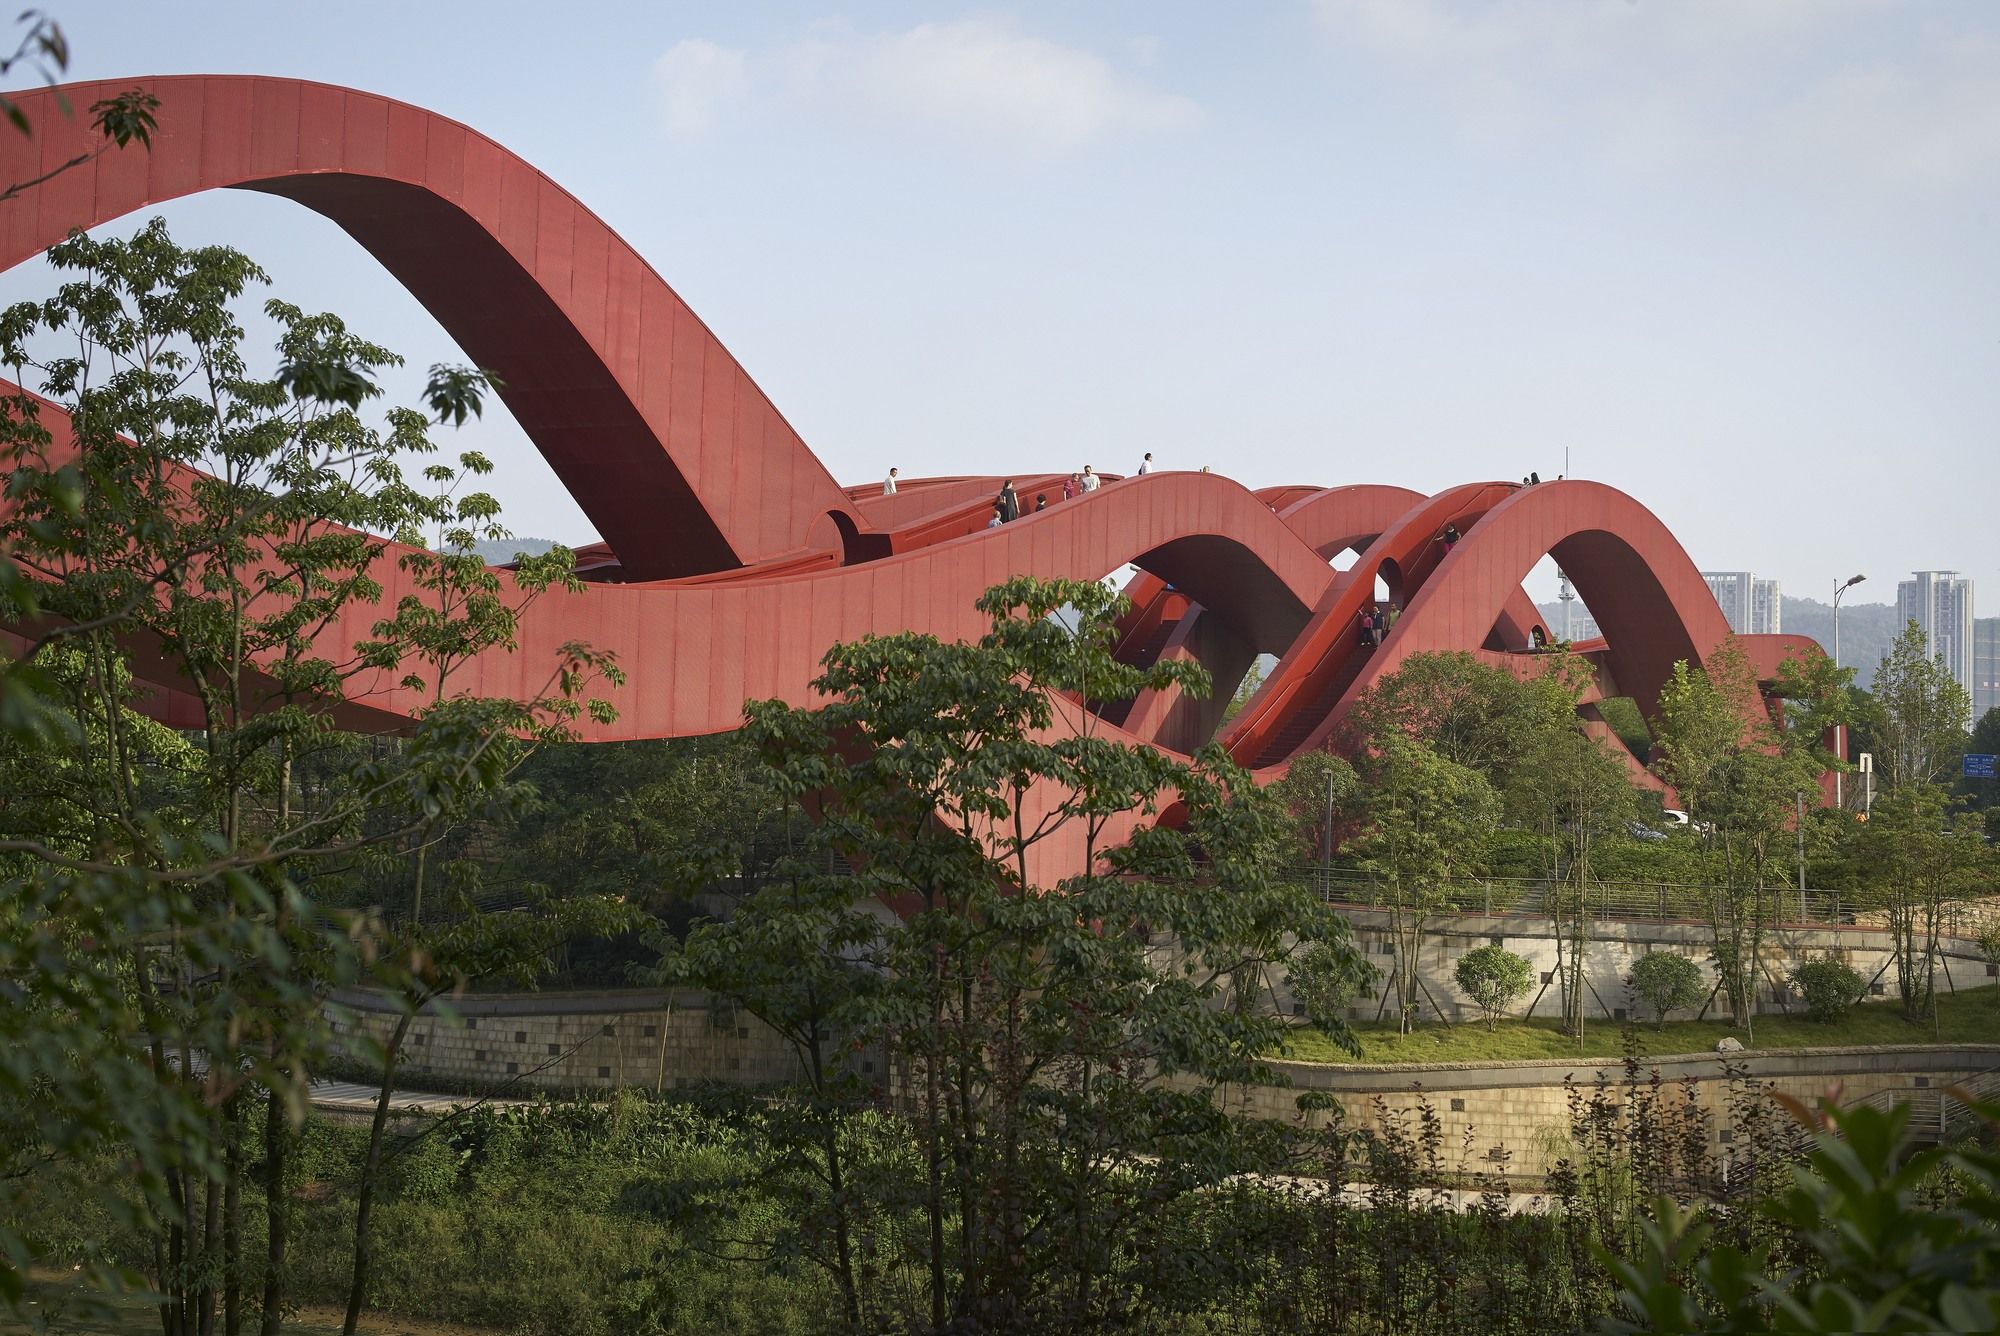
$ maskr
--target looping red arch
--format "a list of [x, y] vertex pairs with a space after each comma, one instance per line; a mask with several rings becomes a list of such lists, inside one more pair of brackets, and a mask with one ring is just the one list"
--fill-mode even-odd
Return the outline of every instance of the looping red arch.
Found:
[[[418, 297], [475, 361], [502, 373], [508, 406], [608, 542], [590, 563], [601, 582], [579, 597], [538, 602], [521, 629], [519, 654], [486, 656], [469, 667], [468, 689], [516, 694], [559, 645], [579, 639], [615, 653], [630, 674], [616, 723], [586, 725], [591, 739], [685, 736], [735, 727], [745, 698], [775, 697], [806, 704], [819, 657], [838, 640], [915, 629], [954, 639], [980, 632], [978, 591], [1016, 574], [1093, 578], [1129, 562], [1143, 568], [1119, 652], [1134, 661], [1187, 655], [1211, 666], [1221, 689], [1206, 703], [1158, 692], [1110, 709], [1102, 726], [1135, 741], [1187, 752], [1213, 738], [1267, 777], [1301, 749], [1326, 745], [1358, 695], [1413, 652], [1464, 648], [1530, 672], [1529, 632], [1539, 619], [1520, 582], [1545, 554], [1559, 559], [1606, 633], [1591, 650], [1603, 693], [1651, 699], [1677, 659], [1705, 660], [1728, 632], [1703, 580], [1661, 522], [1631, 497], [1597, 483], [1472, 483], [1428, 497], [1392, 486], [1287, 486], [1256, 493], [1206, 472], [1127, 478], [992, 531], [984, 528], [998, 478], [905, 479], [893, 498], [873, 484], [842, 488], [720, 342], [644, 260], [565, 190], [501, 146], [450, 119], [372, 94], [283, 78], [185, 76], [68, 86], [19, 96], [38, 137], [0, 136], [0, 180], [28, 180], [94, 147], [88, 127], [57, 112], [144, 84], [161, 100], [152, 151], [105, 152], [0, 205], [0, 265], [11, 266], [82, 228], [197, 191], [233, 187], [287, 197], [336, 221]], [[356, 718], [390, 727], [422, 705], [388, 675], [356, 685]], [[1405, 606], [1383, 644], [1363, 646], [1357, 629], [1381, 572]], [[1221, 704], [1257, 654], [1277, 655], [1277, 666], [1237, 718], [1221, 725]], [[1785, 654], [1815, 649], [1801, 637], [1748, 637], [1744, 644], [1767, 675]], [[1059, 496], [1064, 474], [1016, 477], [1020, 494]], [[365, 618], [327, 630], [329, 646], [353, 641]], [[1327, 558], [1349, 546], [1362, 554], [1347, 572], [1332, 571]], [[399, 576], [385, 570], [385, 599], [400, 597]], [[1449, 552], [1439, 538], [1448, 523], [1462, 535]]]

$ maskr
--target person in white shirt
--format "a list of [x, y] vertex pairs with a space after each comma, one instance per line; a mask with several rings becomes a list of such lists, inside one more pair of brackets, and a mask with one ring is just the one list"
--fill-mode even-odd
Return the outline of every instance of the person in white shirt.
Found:
[[1081, 481], [1082, 492], [1089, 493], [1098, 490], [1101, 481], [1090, 465], [1086, 465], [1083, 470]]
[[1147, 451], [1136, 471], [1136, 476], [1144, 476], [1153, 471], [1153, 455]]
[[898, 470], [893, 466], [889, 471], [883, 485], [882, 496], [890, 496], [897, 494], [898, 486]]

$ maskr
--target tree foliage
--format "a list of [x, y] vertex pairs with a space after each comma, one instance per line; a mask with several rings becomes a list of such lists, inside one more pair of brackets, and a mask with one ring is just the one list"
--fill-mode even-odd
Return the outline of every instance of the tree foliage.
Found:
[[1700, 968], [1694, 961], [1675, 952], [1655, 950], [1641, 955], [1633, 964], [1632, 986], [1635, 993], [1654, 1013], [1656, 1028], [1662, 1028], [1670, 1012], [1689, 1008], [1702, 1001], [1708, 990], [1706, 981]]
[[[357, 746], [337, 728], [352, 682], [436, 661], [412, 619], [397, 610], [358, 645], [330, 634], [343, 615], [379, 596], [387, 540], [440, 517], [434, 494], [405, 480], [404, 464], [436, 451], [423, 413], [391, 408], [376, 426], [360, 414], [393, 356], [337, 320], [270, 301], [279, 371], [261, 376], [248, 360], [236, 306], [264, 275], [228, 248], [179, 248], [156, 221], [126, 241], [73, 236], [49, 254], [66, 281], [56, 296], [0, 312], [0, 353], [26, 390], [0, 404], [0, 460], [8, 478], [0, 620], [26, 631], [26, 647], [5, 669], [2, 766], [18, 784], [0, 807], [0, 967], [18, 1004], [0, 1008], [0, 1090], [8, 1173], [56, 1159], [121, 1154], [132, 1167], [169, 1335], [240, 1325], [254, 1307], [272, 1332], [284, 1312], [292, 1202], [282, 1190], [269, 1198], [261, 1269], [249, 1259], [241, 1189], [255, 1157], [271, 1183], [285, 1183], [307, 1082], [332, 1051], [322, 1003], [337, 986], [452, 972], [431, 946], [397, 939], [366, 909], [326, 913], [372, 851], [421, 847], [442, 827], [515, 800], [511, 774], [531, 737], [563, 730], [608, 664], [581, 646], [564, 647], [540, 693], [512, 702], [440, 692], [406, 737], [390, 747]], [[457, 603], [426, 626], [508, 645], [511, 608]], [[151, 681], [174, 682], [192, 732], [173, 734], [141, 717], [162, 702], [134, 668], [143, 656]], [[17, 1283], [33, 1223], [0, 1219], [1, 1282]], [[561, 557], [516, 583], [526, 597], [567, 580]], [[244, 1142], [251, 1101], [264, 1104], [259, 1149]]]
[[1797, 815], [1807, 795], [1816, 793], [1823, 757], [1817, 733], [1781, 730], [1763, 709], [1755, 676], [1738, 648], [1730, 643], [1711, 656], [1704, 670], [1680, 662], [1661, 694], [1652, 768], [1678, 792], [1702, 854], [1711, 952], [1737, 1028], [1752, 1027], [1763, 942], [1778, 913], [1778, 898], [1790, 870]]
[[1490, 1029], [1508, 1009], [1526, 995], [1532, 986], [1532, 971], [1528, 958], [1490, 943], [1467, 952], [1458, 959], [1454, 973], [1459, 986], [1480, 1010]]
[[1823, 1023], [1836, 1023], [1844, 1017], [1866, 992], [1866, 982], [1858, 972], [1835, 956], [1830, 955], [1802, 961], [1792, 972], [1791, 981], [1805, 999], [1810, 1018]]
[[[1814, 1115], [1789, 1100], [1799, 1121], [1816, 1134], [1808, 1163], [1794, 1169], [1790, 1187], [1760, 1204], [1760, 1213], [1800, 1242], [1800, 1265], [1784, 1266], [1768, 1244], [1745, 1245], [1720, 1238], [1713, 1216], [1660, 1197], [1643, 1229], [1643, 1247], [1631, 1261], [1603, 1255], [1620, 1284], [1620, 1311], [1604, 1320], [1605, 1332], [1715, 1333], [1766, 1330], [1808, 1333], [1982, 1331], [2000, 1326], [2000, 1237], [1992, 1226], [2000, 1210], [2000, 1159], [1989, 1148], [1913, 1148], [1907, 1104], [1881, 1110], [1862, 1105], [1843, 1110], [1829, 1097]], [[1961, 1188], [1943, 1205], [1937, 1199], [1941, 1179]], [[1977, 1110], [1990, 1128], [1997, 1110]]]
[[[793, 1041], [810, 1086], [794, 1127], [814, 1185], [781, 1246], [805, 1250], [836, 1279], [850, 1323], [875, 1323], [895, 1299], [874, 1285], [869, 1246], [884, 1246], [882, 1207], [857, 1189], [851, 1147], [859, 1054], [880, 1054], [881, 1095], [911, 1121], [920, 1164], [913, 1190], [920, 1218], [900, 1244], [922, 1258], [926, 1284], [918, 1321], [934, 1328], [1072, 1327], [1102, 1319], [1126, 1301], [1109, 1280], [1163, 1206], [1244, 1167], [1254, 1136], [1217, 1104], [1222, 1085], [1259, 1078], [1287, 1023], [1265, 1007], [1229, 1005], [1239, 979], [1286, 966], [1300, 937], [1346, 953], [1344, 926], [1309, 894], [1272, 876], [1288, 838], [1281, 808], [1213, 748], [1187, 764], [1100, 737], [1076, 700], [1117, 698], [1172, 681], [1203, 691], [1199, 668], [1171, 663], [1138, 670], [1110, 655], [1119, 600], [1096, 583], [1018, 579], [981, 598], [992, 629], [975, 644], [951, 644], [913, 633], [836, 646], [815, 683], [822, 709], [754, 703], [748, 728], [778, 793], [814, 812], [800, 852], [726, 920], [699, 926], [666, 956], [661, 977], [695, 983], [740, 1003]], [[1051, 882], [1040, 874], [1039, 851], [1061, 840], [1080, 873]]]
[[[1391, 980], [1404, 1030], [1413, 1028], [1426, 997], [1418, 964], [1427, 923], [1448, 906], [1450, 889], [1483, 868], [1486, 848], [1500, 816], [1500, 798], [1482, 775], [1393, 730], [1383, 737], [1380, 751], [1368, 759], [1363, 813], [1367, 826], [1350, 844], [1364, 868], [1379, 877], [1383, 904], [1390, 916], [1396, 968]], [[1429, 999], [1434, 1010], [1443, 1014], [1435, 999]]]
[[1872, 692], [1880, 707], [1877, 767], [1883, 786], [1891, 790], [1909, 785], [1942, 783], [1951, 777], [1964, 750], [1970, 703], [1965, 689], [1951, 675], [1947, 666], [1933, 654], [1923, 630], [1912, 620], [1892, 644], [1876, 672]]

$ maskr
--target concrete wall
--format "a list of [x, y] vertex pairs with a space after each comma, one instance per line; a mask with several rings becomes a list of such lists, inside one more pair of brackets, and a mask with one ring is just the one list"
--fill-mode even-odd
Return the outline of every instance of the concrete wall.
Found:
[[[1462, 996], [1453, 976], [1457, 960], [1468, 951], [1495, 942], [1531, 961], [1536, 989], [1511, 1014], [1556, 1017], [1560, 1011], [1560, 985], [1545, 981], [1557, 965], [1552, 921], [1542, 917], [1465, 915], [1437, 919], [1420, 952], [1419, 973], [1430, 999], [1452, 1020], [1474, 1019], [1478, 1012]], [[1654, 950], [1674, 951], [1696, 961], [1713, 986], [1715, 974], [1708, 960], [1710, 934], [1705, 925], [1682, 921], [1607, 920], [1596, 924], [1585, 951], [1586, 976], [1592, 990], [1585, 998], [1587, 1016], [1619, 1020], [1636, 1002], [1627, 996], [1625, 982], [1637, 957]], [[1870, 996], [1894, 996], [1896, 985], [1890, 935], [1872, 928], [1850, 927], [1784, 927], [1767, 932], [1762, 956], [1765, 973], [1758, 990], [1759, 1011], [1770, 1015], [1803, 1009], [1799, 996], [1785, 986], [1793, 967], [1807, 959], [1836, 954], [1871, 982]], [[1352, 1019], [1372, 1019], [1382, 1014], [1395, 961], [1385, 911], [1352, 910], [1346, 914], [1354, 928], [1356, 944], [1382, 972], [1385, 986], [1349, 1010]], [[1970, 941], [1952, 938], [1945, 941], [1939, 981], [1941, 992], [1992, 984], [1995, 972]], [[1269, 980], [1276, 1006], [1288, 1013], [1295, 1009], [1285, 979]], [[1676, 1019], [1693, 1019], [1698, 1009], [1673, 1014]], [[1427, 1003], [1423, 1017], [1434, 1020], [1436, 1011]]]
[[[578, 1089], [634, 1087], [662, 1090], [708, 1082], [757, 1085], [791, 1082], [800, 1076], [793, 1051], [777, 1033], [746, 1013], [695, 990], [616, 990], [592, 993], [479, 994], [428, 1006], [411, 1027], [400, 1066], [408, 1085], [417, 1086], [424, 1076], [495, 1082], [517, 1077], [527, 1087]], [[351, 992], [339, 995], [328, 1009], [337, 1031], [387, 1041], [399, 1016], [380, 994]]]
[[[1291, 1062], [1274, 1063], [1292, 1085], [1236, 1087], [1229, 1092], [1236, 1107], [1245, 1113], [1323, 1128], [1331, 1115], [1325, 1111], [1301, 1112], [1298, 1099], [1307, 1092], [1324, 1092], [1339, 1100], [1350, 1128], [1373, 1128], [1381, 1115], [1409, 1114], [1427, 1100], [1441, 1122], [1448, 1169], [1457, 1167], [1458, 1149], [1471, 1132], [1470, 1169], [1540, 1176], [1560, 1154], [1571, 1123], [1567, 1081], [1590, 1088], [1602, 1077], [1623, 1090], [1626, 1084], [1622, 1063], [1592, 1062], [1508, 1062], [1386, 1066], [1332, 1065]], [[1758, 1097], [1761, 1091], [1781, 1091], [1811, 1104], [1835, 1086], [1843, 1106], [1876, 1097], [1914, 1104], [1922, 1116], [1936, 1117], [1938, 1091], [1951, 1085], [2000, 1070], [2000, 1044], [1945, 1047], [1821, 1048], [1734, 1056], [1735, 1079], [1715, 1054], [1651, 1058], [1640, 1065], [1639, 1081], [1648, 1082], [1655, 1071], [1668, 1084], [1692, 1079], [1698, 1105], [1710, 1115], [1709, 1150], [1725, 1161], [1737, 1140], [1725, 1111], [1733, 1093]]]

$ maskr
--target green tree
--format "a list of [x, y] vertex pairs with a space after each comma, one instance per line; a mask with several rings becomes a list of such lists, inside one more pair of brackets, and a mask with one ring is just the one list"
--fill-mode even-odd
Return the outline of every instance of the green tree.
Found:
[[1412, 654], [1360, 698], [1351, 713], [1350, 733], [1362, 748], [1378, 747], [1393, 733], [1424, 744], [1441, 758], [1483, 775], [1496, 788], [1503, 789], [1522, 768], [1533, 738], [1550, 727], [1573, 726], [1574, 699], [1566, 701], [1462, 651]]
[[1706, 981], [1699, 966], [1692, 960], [1671, 951], [1651, 950], [1634, 961], [1632, 976], [1633, 991], [1654, 1011], [1656, 1028], [1663, 1028], [1667, 1016], [1673, 1011], [1688, 1008], [1703, 1000], [1708, 990]]
[[1965, 688], [1955, 681], [1942, 661], [1934, 656], [1921, 628], [1912, 620], [1893, 643], [1874, 676], [1873, 694], [1880, 708], [1877, 768], [1883, 787], [1891, 790], [1910, 784], [1937, 784], [1947, 781], [1956, 770], [1965, 746], [1970, 704]]
[[1455, 967], [1455, 977], [1459, 986], [1480, 1010], [1490, 1029], [1494, 1028], [1499, 1018], [1514, 1004], [1527, 995], [1532, 985], [1531, 965], [1527, 958], [1496, 944], [1489, 944], [1469, 951], [1460, 957]]
[[[1486, 850], [1500, 816], [1500, 797], [1478, 772], [1447, 759], [1399, 731], [1391, 730], [1383, 738], [1381, 751], [1368, 760], [1365, 812], [1366, 828], [1351, 844], [1365, 867], [1381, 880], [1395, 954], [1394, 986], [1403, 1033], [1412, 1029], [1425, 996], [1418, 965], [1428, 922], [1449, 907], [1454, 886], [1483, 868]], [[1432, 1007], [1442, 1016], [1444, 1010], [1431, 998]]]
[[1833, 1023], [1843, 1019], [1866, 992], [1866, 982], [1860, 974], [1834, 955], [1802, 961], [1792, 972], [1791, 981], [1805, 999], [1810, 1019], [1824, 1023]]
[[[265, 1102], [262, 1176], [269, 1185], [261, 1323], [274, 1332], [284, 1310], [292, 1211], [284, 1183], [307, 1080], [331, 1045], [320, 1007], [330, 988], [400, 969], [367, 916], [323, 915], [298, 887], [337, 883], [371, 843], [400, 844], [502, 798], [511, 732], [571, 717], [598, 660], [576, 647], [552, 667], [547, 695], [525, 704], [450, 700], [418, 722], [390, 765], [336, 740], [347, 682], [418, 654], [420, 646], [392, 631], [357, 647], [327, 634], [344, 612], [377, 597], [385, 540], [421, 515], [420, 494], [402, 483], [402, 461], [433, 450], [424, 413], [394, 408], [377, 429], [359, 415], [392, 356], [337, 321], [272, 301], [279, 370], [259, 377], [247, 363], [235, 305], [263, 274], [227, 248], [180, 249], [157, 221], [126, 242], [74, 236], [50, 253], [69, 278], [56, 297], [0, 313], [0, 356], [67, 416], [61, 433], [44, 424], [44, 400], [23, 392], [0, 407], [0, 454], [11, 483], [0, 539], [9, 556], [6, 621], [31, 637], [9, 672], [9, 762], [43, 776], [33, 823], [0, 839], [7, 893], [0, 921], [0, 969], [30, 1003], [0, 1011], [0, 1099], [9, 1105], [16, 1158], [125, 1155], [146, 1206], [166, 1332], [237, 1331], [252, 1309], [242, 1188], [251, 1167], [244, 1132], [249, 1101]], [[135, 721], [149, 694], [134, 684], [140, 654], [156, 680], [174, 681], [201, 726], [178, 748]], [[11, 1222], [0, 1222], [11, 1279], [25, 1252]]]
[[1799, 795], [1815, 791], [1822, 761], [1816, 737], [1791, 736], [1774, 724], [1762, 704], [1757, 681], [1740, 651], [1730, 643], [1711, 656], [1706, 671], [1680, 663], [1659, 697], [1653, 768], [1677, 793], [1690, 818], [1702, 856], [1712, 956], [1736, 1027], [1751, 1030], [1764, 939], [1777, 917], [1796, 829]]
[[1360, 789], [1360, 779], [1353, 765], [1345, 757], [1330, 751], [1313, 751], [1294, 756], [1284, 775], [1270, 789], [1287, 813], [1292, 836], [1288, 861], [1313, 861], [1325, 866], [1330, 863], [1338, 843], [1338, 824], [1349, 813]]
[[1937, 976], [1944, 936], [1956, 928], [1950, 919], [1959, 902], [1991, 891], [1994, 879], [1993, 860], [1977, 818], [1970, 813], [1951, 814], [1949, 792], [1938, 784], [1915, 782], [1893, 788], [1877, 800], [1870, 820], [1853, 841], [1860, 874], [1877, 894], [1891, 933], [1899, 994], [1906, 1019], [1917, 1020], [1934, 1014]]
[[[854, 1115], [833, 1065], [856, 1051], [880, 1050], [889, 1062], [886, 1094], [909, 1122], [920, 1167], [916, 1189], [927, 1320], [933, 1330], [1084, 1326], [1185, 1282], [1187, 1259], [1137, 1243], [1165, 1208], [1249, 1165], [1250, 1133], [1222, 1107], [1223, 1086], [1262, 1077], [1287, 1023], [1266, 1011], [1220, 1005], [1244, 968], [1284, 967], [1298, 938], [1342, 944], [1343, 924], [1306, 891], [1271, 876], [1285, 837], [1281, 810], [1216, 749], [1187, 764], [1100, 737], [1073, 701], [1118, 698], [1173, 681], [1198, 692], [1207, 685], [1194, 665], [1125, 666], [1110, 655], [1119, 599], [1093, 582], [1014, 580], [981, 598], [992, 628], [976, 645], [905, 633], [835, 647], [815, 684], [823, 709], [754, 702], [749, 731], [786, 800], [811, 803], [818, 816], [795, 867], [751, 895], [733, 919], [697, 929], [664, 963], [665, 975], [733, 997], [794, 1041], [824, 1124], [814, 1145], [814, 1206], [801, 1219], [832, 1222], [812, 1254], [833, 1272], [850, 1322], [874, 1322], [884, 1300], [853, 1255], [859, 1204], [847, 1155]], [[1038, 855], [1056, 839], [1081, 874], [1045, 881]], [[862, 912], [873, 899], [900, 911], [894, 917]], [[1156, 824], [1172, 802], [1178, 825]]]
[[1600, 846], [1623, 837], [1638, 814], [1638, 798], [1623, 761], [1603, 739], [1582, 730], [1576, 708], [1590, 677], [1587, 666], [1562, 652], [1551, 656], [1541, 676], [1521, 686], [1533, 707], [1523, 712], [1522, 756], [1504, 796], [1507, 813], [1519, 827], [1534, 832], [1541, 854], [1555, 936], [1565, 1031], [1582, 1038], [1589, 982], [1585, 976], [1586, 947], [1591, 935], [1593, 890], [1598, 886], [1597, 859]]
[[1380, 983], [1380, 972], [1372, 963], [1343, 943], [1313, 943], [1305, 944], [1287, 964], [1288, 988], [1294, 1000], [1303, 1007], [1308, 1020], [1315, 1026], [1338, 1034], [1345, 1021], [1346, 1010], [1352, 1003], [1371, 992]]

